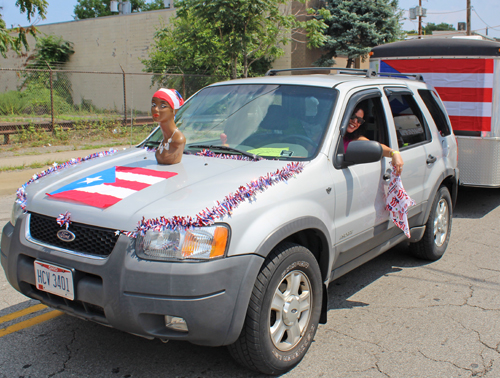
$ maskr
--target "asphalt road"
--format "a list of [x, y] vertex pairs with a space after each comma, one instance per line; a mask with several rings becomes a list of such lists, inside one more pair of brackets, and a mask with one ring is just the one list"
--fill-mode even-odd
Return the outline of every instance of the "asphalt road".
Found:
[[[406, 254], [404, 245], [398, 246], [336, 281], [330, 285], [328, 323], [319, 327], [314, 342], [303, 361], [285, 377], [500, 377], [500, 228], [500, 189], [461, 188], [453, 222], [451, 242], [443, 258], [433, 263], [417, 260]], [[188, 343], [151, 341], [35, 306], [38, 302], [30, 300], [14, 291], [6, 281], [2, 270], [0, 274], [0, 377], [259, 377], [233, 362], [225, 348], [200, 347]], [[0, 220], [2, 224], [8, 221], [14, 195], [0, 196]], [[23, 316], [22, 310], [35, 312]]]

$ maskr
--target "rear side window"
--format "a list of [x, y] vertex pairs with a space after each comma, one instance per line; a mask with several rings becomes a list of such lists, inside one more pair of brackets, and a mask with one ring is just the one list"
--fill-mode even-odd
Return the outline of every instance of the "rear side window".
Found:
[[430, 140], [430, 134], [425, 126], [422, 113], [412, 94], [405, 93], [385, 91], [389, 101], [393, 117], [397, 135], [399, 148], [401, 149], [425, 142]]
[[446, 136], [451, 134], [451, 130], [448, 118], [446, 117], [442, 103], [438, 97], [433, 91], [429, 90], [422, 90], [418, 90], [420, 95], [431, 115], [437, 128], [442, 136]]

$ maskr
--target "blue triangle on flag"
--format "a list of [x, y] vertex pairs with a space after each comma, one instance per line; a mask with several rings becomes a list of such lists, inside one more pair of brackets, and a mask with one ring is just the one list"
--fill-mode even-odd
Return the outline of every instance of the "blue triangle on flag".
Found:
[[106, 183], [114, 183], [116, 180], [116, 174], [115, 170], [116, 166], [111, 168], [107, 169], [77, 180], [70, 184], [66, 185], [62, 187], [57, 190], [48, 194], [53, 195], [62, 192], [99, 185]]

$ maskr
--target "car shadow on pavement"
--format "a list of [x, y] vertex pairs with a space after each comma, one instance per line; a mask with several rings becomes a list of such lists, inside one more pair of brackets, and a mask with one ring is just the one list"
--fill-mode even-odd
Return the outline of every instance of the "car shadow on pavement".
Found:
[[0, 310], [0, 316], [10, 318], [0, 325], [0, 329], [5, 328], [31, 320], [32, 325], [0, 337], [0, 364], [4, 372], [11, 372], [6, 376], [15, 376], [48, 377], [61, 374], [65, 376], [92, 377], [140, 378], [161, 377], [268, 377], [249, 370], [239, 365], [233, 360], [225, 347], [208, 347], [195, 345], [185, 341], [171, 341], [164, 343], [157, 339], [149, 340], [64, 314], [45, 322], [35, 323], [36, 316], [54, 310], [50, 307], [22, 316], [17, 316], [20, 310], [24, 312], [31, 307], [40, 306], [40, 302], [35, 300], [27, 300]]
[[368, 306], [368, 303], [347, 300], [356, 293], [377, 280], [382, 277], [390, 274], [399, 272], [405, 268], [417, 267], [426, 265], [430, 263], [429, 261], [417, 259], [409, 254], [407, 243], [403, 242], [370, 261], [330, 283], [328, 290], [328, 310], [341, 309], [345, 309]]
[[478, 219], [483, 217], [495, 209], [500, 206], [500, 190], [497, 188], [486, 188], [464, 187], [459, 187], [457, 203], [455, 208], [453, 218], [461, 218]]

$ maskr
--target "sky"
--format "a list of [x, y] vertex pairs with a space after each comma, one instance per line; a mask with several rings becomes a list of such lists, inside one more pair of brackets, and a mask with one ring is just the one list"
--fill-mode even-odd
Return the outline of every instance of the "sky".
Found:
[[[430, 22], [438, 24], [442, 22], [450, 24], [457, 28], [457, 22], [466, 22], [466, 12], [467, 0], [422, 0], [422, 7], [427, 9], [427, 17], [423, 18], [423, 22]], [[494, 37], [500, 38], [500, 0], [471, 0], [472, 8], [472, 30], [482, 34], [486, 34], [486, 27], [489, 26], [488, 35]], [[46, 20], [32, 20], [36, 25], [72, 21], [74, 7], [77, 3], [77, 0], [48, 0], [49, 4]], [[21, 14], [15, 4], [15, 0], [0, 0], [0, 6], [4, 9], [0, 11], [7, 26], [15, 25], [28, 26], [26, 14]], [[399, 0], [399, 7], [404, 10], [403, 14], [406, 19], [402, 21], [404, 30], [418, 30], [418, 22], [409, 20], [408, 9], [418, 6], [419, 0]]]

